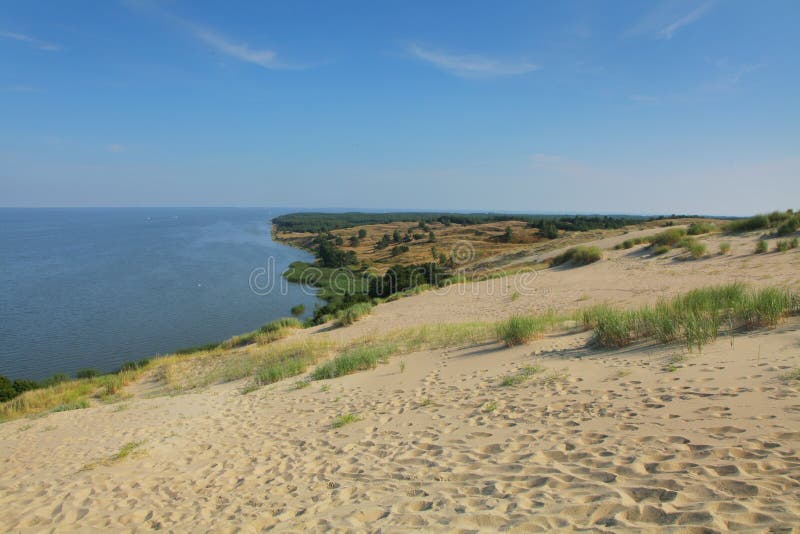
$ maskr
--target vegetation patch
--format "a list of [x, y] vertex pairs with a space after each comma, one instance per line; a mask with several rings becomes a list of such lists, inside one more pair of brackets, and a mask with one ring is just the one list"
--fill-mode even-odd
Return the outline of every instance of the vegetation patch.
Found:
[[689, 349], [701, 347], [716, 338], [722, 328], [743, 328], [747, 329], [775, 326], [782, 318], [800, 311], [800, 299], [797, 294], [779, 288], [749, 289], [740, 283], [695, 290], [682, 296], [660, 302], [654, 306], [635, 310], [622, 310], [606, 306], [593, 307], [583, 312], [583, 322], [594, 330], [594, 338], [598, 346], [612, 348], [624, 347], [636, 341], [654, 339], [662, 343], [678, 341], [685, 343]]
[[602, 252], [597, 246], [578, 246], [569, 249], [562, 254], [555, 257], [550, 262], [551, 266], [557, 266], [568, 263], [576, 266], [587, 265], [599, 261], [602, 257]]
[[360, 421], [361, 417], [357, 414], [353, 413], [349, 413], [337, 416], [331, 423], [331, 428], [340, 428], [346, 425]]
[[314, 380], [330, 379], [360, 371], [376, 368], [378, 363], [384, 363], [389, 356], [397, 352], [397, 347], [391, 343], [378, 344], [356, 347], [346, 350], [338, 356], [320, 365], [312, 372], [311, 377]]

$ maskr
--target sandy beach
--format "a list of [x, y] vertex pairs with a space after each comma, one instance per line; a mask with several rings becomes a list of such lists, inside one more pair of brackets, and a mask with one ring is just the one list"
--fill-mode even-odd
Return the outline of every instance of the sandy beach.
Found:
[[[262, 531], [437, 531], [484, 532], [660, 530], [666, 532], [791, 531], [800, 521], [800, 390], [785, 375], [800, 365], [800, 322], [792, 317], [775, 329], [736, 333], [689, 353], [684, 346], [646, 343], [615, 350], [593, 350], [589, 332], [559, 332], [511, 349], [495, 343], [422, 351], [393, 357], [375, 369], [299, 387], [290, 379], [245, 393], [246, 380], [241, 380], [164, 396], [140, 383], [128, 387], [130, 398], [116, 403], [0, 424], [0, 524], [5, 531]], [[503, 318], [515, 313], [574, 309], [601, 301], [631, 307], [701, 286], [736, 281], [757, 285], [798, 286], [799, 253], [752, 255], [753, 237], [732, 238], [733, 253], [690, 262], [667, 257], [650, 258], [640, 250], [606, 250], [602, 262], [579, 268], [551, 269], [537, 273], [531, 292], [513, 299], [497, 284], [515, 285], [513, 277], [488, 280], [465, 292], [425, 293], [378, 306], [371, 315], [347, 328], [318, 327], [299, 331], [293, 338], [356, 339], [413, 325]], [[354, 422], [335, 428], [336, 418], [350, 413]]]

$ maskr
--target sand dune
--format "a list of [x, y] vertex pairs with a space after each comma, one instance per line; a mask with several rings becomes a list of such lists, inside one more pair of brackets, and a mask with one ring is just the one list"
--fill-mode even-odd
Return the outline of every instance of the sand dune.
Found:
[[[783, 375], [800, 364], [800, 321], [793, 319], [777, 328], [721, 339], [694, 354], [681, 347], [646, 345], [615, 351], [590, 351], [587, 332], [555, 335], [515, 348], [488, 345], [422, 352], [397, 357], [373, 370], [297, 388], [288, 380], [243, 395], [244, 380], [179, 396], [135, 397], [120, 403], [0, 424], [0, 525], [4, 531], [78, 530], [351, 531], [503, 531], [660, 529], [669, 532], [789, 530], [800, 523], [800, 386]], [[740, 280], [756, 284], [797, 284], [799, 254], [744, 255], [750, 244], [743, 237], [732, 255], [693, 262], [643, 258], [636, 250], [609, 252], [605, 261], [579, 269], [552, 270], [537, 277], [534, 293], [516, 298], [488, 293], [490, 280], [474, 294], [424, 294], [379, 306], [373, 315], [347, 329], [304, 331], [300, 335], [353, 337], [427, 321], [486, 319], [534, 309], [569, 309], [600, 300], [633, 305], [700, 285]], [[527, 368], [528, 376], [507, 387], [501, 381]], [[335, 429], [332, 422], [346, 413], [359, 420]]]

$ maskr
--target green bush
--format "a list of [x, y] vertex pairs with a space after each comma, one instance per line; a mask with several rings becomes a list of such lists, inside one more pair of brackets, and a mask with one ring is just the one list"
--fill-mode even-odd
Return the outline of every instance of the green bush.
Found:
[[670, 251], [671, 247], [667, 245], [660, 245], [656, 247], [652, 250], [652, 255], [656, 256], [658, 255], [662, 255]]
[[577, 246], [570, 249], [552, 259], [550, 263], [551, 266], [557, 266], [571, 262], [572, 264], [577, 266], [590, 264], [599, 261], [602, 257], [602, 252], [597, 246]]
[[731, 250], [731, 246], [730, 243], [726, 242], [722, 242], [719, 246], [719, 250], [720, 254], [725, 255], [729, 254]]
[[778, 240], [776, 243], [776, 252], [785, 252], [790, 249], [790, 245], [789, 241], [785, 240]]
[[757, 254], [762, 254], [767, 252], [768, 250], [768, 245], [767, 241], [763, 240], [759, 240], [756, 245], [755, 252]]
[[796, 236], [789, 241], [789, 248], [792, 249], [798, 248], [798, 239]]
[[783, 236], [789, 235], [797, 231], [798, 227], [800, 227], [800, 215], [796, 215], [789, 218], [778, 227], [777, 232], [778, 235]]
[[305, 310], [305, 305], [303, 304], [299, 304], [294, 306], [290, 309], [290, 313], [294, 316], [299, 316], [303, 314]]
[[749, 218], [731, 221], [725, 228], [729, 233], [740, 233], [764, 229], [769, 228], [770, 224], [769, 218], [765, 215], [757, 215]]

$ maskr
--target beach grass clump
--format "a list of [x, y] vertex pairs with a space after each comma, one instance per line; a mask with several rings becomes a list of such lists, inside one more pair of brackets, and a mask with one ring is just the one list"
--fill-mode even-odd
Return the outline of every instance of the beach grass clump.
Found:
[[547, 331], [552, 329], [563, 318], [551, 312], [542, 315], [532, 316], [515, 315], [506, 320], [497, 323], [496, 328], [497, 339], [503, 342], [508, 346], [514, 346], [523, 344], [535, 339], [541, 338]]
[[553, 258], [550, 263], [551, 267], [569, 263], [576, 266], [587, 265], [599, 261], [602, 257], [602, 252], [597, 246], [578, 246], [569, 249], [565, 252]]
[[726, 242], [721, 242], [719, 245], [719, 253], [722, 255], [726, 255], [730, 253], [731, 251], [731, 247], [730, 243]]
[[786, 236], [792, 234], [797, 231], [800, 226], [800, 215], [795, 215], [788, 218], [777, 228], [777, 234], [780, 236]]
[[397, 347], [392, 343], [378, 343], [370, 345], [358, 346], [346, 350], [334, 358], [318, 366], [311, 374], [312, 380], [319, 380], [330, 379], [360, 371], [376, 368], [378, 363], [384, 363], [389, 356], [397, 352]]
[[741, 233], [769, 228], [770, 224], [769, 218], [765, 215], [758, 215], [751, 217], [732, 221], [726, 225], [725, 230], [730, 233]]
[[776, 246], [775, 248], [776, 252], [785, 252], [789, 250], [789, 241], [787, 240], [779, 240], [776, 242]]
[[775, 288], [749, 289], [740, 283], [697, 289], [668, 301], [664, 300], [652, 307], [647, 307], [637, 310], [623, 310], [604, 305], [589, 308], [583, 312], [583, 322], [594, 331], [594, 340], [600, 347], [619, 348], [641, 340], [654, 339], [661, 343], [680, 341], [686, 344], [689, 349], [700, 348], [717, 337], [722, 327], [749, 329], [774, 326], [783, 318], [800, 310], [800, 301], [797, 294], [785, 289]]
[[360, 421], [361, 417], [355, 413], [346, 413], [348, 414], [343, 414], [336, 417], [334, 419], [331, 423], [331, 428], [340, 428], [346, 425]]
[[790, 240], [789, 241], [789, 247], [790, 249], [794, 249], [798, 248], [798, 239], [799, 238], [795, 237]]
[[755, 249], [755, 253], [758, 254], [763, 254], [768, 252], [768, 242], [762, 239], [757, 242]]
[[347, 326], [352, 324], [359, 320], [362, 317], [370, 313], [373, 307], [371, 303], [367, 302], [362, 302], [353, 305], [337, 313], [336, 318], [336, 324], [339, 326]]
[[671, 247], [667, 245], [660, 245], [653, 248], [652, 253], [653, 256], [656, 256], [665, 254], [671, 250]]
[[623, 249], [630, 249], [635, 246], [644, 243], [648, 242], [648, 239], [644, 237], [639, 237], [635, 238], [630, 238], [625, 240], [621, 243], [615, 245], [614, 249], [618, 250]]
[[84, 408], [88, 406], [88, 397], [98, 389], [92, 380], [85, 379], [83, 380], [73, 380], [59, 383], [50, 387], [30, 390], [0, 405], [0, 420], [6, 420], [49, 411]]
[[665, 246], [671, 248], [672, 248], [678, 245], [685, 237], [687, 233], [685, 229], [679, 228], [671, 228], [649, 237], [650, 245], [654, 249]]
[[695, 240], [688, 240], [684, 245], [684, 247], [687, 251], [692, 259], [699, 259], [703, 257], [706, 253], [707, 248], [706, 245]]
[[708, 222], [696, 222], [689, 225], [687, 229], [687, 234], [691, 236], [706, 234], [711, 232], [715, 229], [714, 225]]

